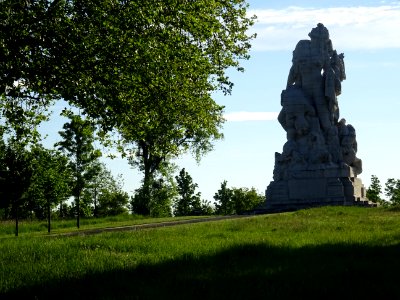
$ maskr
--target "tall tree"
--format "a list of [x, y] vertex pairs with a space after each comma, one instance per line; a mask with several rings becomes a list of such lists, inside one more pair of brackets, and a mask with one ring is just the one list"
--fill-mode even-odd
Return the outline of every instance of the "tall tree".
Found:
[[69, 114], [68, 116], [70, 121], [64, 124], [63, 128], [64, 130], [59, 132], [59, 133], [63, 140], [55, 144], [61, 150], [70, 158], [70, 165], [73, 171], [73, 176], [72, 189], [75, 200], [77, 220], [77, 227], [80, 228], [80, 199], [82, 191], [87, 185], [90, 180], [95, 176], [98, 171], [98, 169], [95, 163], [101, 155], [100, 151], [95, 149], [93, 144], [95, 139], [94, 134], [94, 126], [90, 121], [82, 119], [80, 116]]
[[371, 184], [367, 190], [366, 192], [366, 196], [368, 199], [369, 200], [375, 203], [379, 203], [382, 202], [380, 195], [382, 191], [382, 188], [379, 180], [377, 176], [373, 175], [371, 177]]
[[[216, 1], [212, 0], [172, 0], [127, 1], [113, 0], [89, 1], [59, 0], [54, 1], [38, 0], [5, 0], [0, 3], [0, 17], [2, 29], [0, 36], [1, 51], [0, 60], [0, 94], [12, 96], [14, 92], [42, 96], [44, 104], [50, 99], [64, 99], [72, 105], [80, 108], [85, 115], [99, 123], [104, 131], [103, 136], [112, 129], [118, 130], [124, 142], [120, 149], [132, 158], [131, 163], [139, 165], [144, 173], [144, 191], [148, 189], [156, 171], [162, 161], [166, 161], [190, 150], [194, 153], [197, 159], [212, 149], [214, 140], [222, 138], [223, 108], [212, 99], [213, 93], [219, 90], [228, 95], [234, 85], [225, 72], [231, 67], [243, 72], [239, 60], [249, 58], [250, 41], [256, 36], [247, 31], [254, 24], [254, 17], [246, 16], [248, 5], [245, 0]], [[14, 88], [14, 81], [23, 83], [18, 90]]]
[[[138, 166], [144, 173], [143, 187], [145, 192], [153, 175], [162, 161], [177, 157], [184, 152], [192, 151], [197, 159], [212, 149], [214, 140], [222, 138], [220, 130], [224, 121], [222, 114], [224, 109], [212, 100], [212, 93], [220, 89], [225, 93], [230, 93], [233, 85], [225, 73], [228, 67], [237, 67], [240, 71], [239, 59], [248, 59], [249, 42], [254, 36], [247, 36], [247, 30], [253, 23], [253, 19], [246, 16], [246, 1], [203, 1], [178, 1], [168, 6], [162, 1], [155, 2], [152, 11], [145, 11], [146, 21], [142, 24], [143, 32], [138, 38], [145, 46], [152, 45], [146, 49], [138, 48], [139, 56], [139, 61], [135, 66], [140, 77], [140, 81], [144, 83], [139, 92], [141, 101], [137, 105], [133, 104], [134, 110], [128, 110], [125, 121], [118, 127], [125, 143], [124, 147], [128, 150], [131, 163]], [[138, 115], [143, 116], [140, 120], [136, 119]]]
[[182, 216], [195, 215], [201, 213], [201, 203], [200, 196], [201, 196], [200, 192], [195, 193], [196, 188], [198, 187], [197, 183], [193, 183], [192, 177], [186, 171], [184, 167], [180, 172], [178, 176], [176, 176], [178, 196], [175, 203], [175, 207], [174, 214], [177, 216]]

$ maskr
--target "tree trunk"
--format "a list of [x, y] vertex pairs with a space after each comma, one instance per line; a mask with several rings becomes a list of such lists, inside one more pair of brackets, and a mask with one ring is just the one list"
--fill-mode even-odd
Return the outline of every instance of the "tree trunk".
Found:
[[64, 218], [62, 210], [62, 200], [60, 203], [59, 213], [59, 217], [63, 219]]
[[141, 199], [140, 208], [141, 212], [140, 213], [144, 215], [149, 215], [150, 213], [149, 209], [150, 197], [151, 174], [151, 161], [149, 152], [147, 144], [143, 141], [140, 145], [142, 149], [142, 153], [144, 170], [143, 191], [143, 196]]
[[144, 211], [140, 214], [149, 215], [150, 213], [151, 190], [151, 186], [153, 181], [153, 176], [155, 172], [158, 168], [163, 158], [157, 156], [153, 156], [151, 152], [151, 146], [144, 141], [140, 141], [138, 144], [142, 152], [141, 154], [143, 161], [142, 161], [144, 169], [143, 192], [141, 207], [140, 209]]
[[80, 226], [80, 200], [79, 193], [77, 197], [76, 198], [77, 217], [77, 227], [79, 230]]
[[150, 194], [151, 177], [150, 170], [150, 166], [145, 164], [143, 187], [143, 196], [141, 206], [141, 214], [145, 215], [149, 215], [150, 213], [149, 208], [149, 204], [151, 199]]
[[94, 192], [94, 207], [93, 214], [96, 219], [97, 217], [97, 187], [95, 187]]
[[18, 229], [19, 224], [18, 215], [18, 203], [14, 202], [16, 203], [15, 209], [16, 217], [16, 225], [15, 236], [18, 236], [19, 228]]
[[48, 198], [47, 209], [48, 225], [48, 233], [50, 233], [51, 229], [51, 215], [50, 202]]

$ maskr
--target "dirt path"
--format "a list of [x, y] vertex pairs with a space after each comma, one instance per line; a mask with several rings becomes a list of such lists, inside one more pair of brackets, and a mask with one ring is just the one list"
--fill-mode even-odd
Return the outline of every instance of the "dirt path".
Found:
[[110, 227], [91, 229], [85, 229], [77, 231], [65, 233], [55, 234], [51, 234], [47, 236], [51, 237], [68, 236], [89, 235], [100, 234], [98, 233], [109, 232], [132, 231], [154, 228], [174, 226], [188, 224], [200, 223], [205, 222], [211, 222], [232, 219], [251, 217], [251, 215], [233, 215], [231, 216], [211, 217], [207, 218], [203, 218], [184, 220], [155, 223], [152, 223], [133, 225], [114, 227]]

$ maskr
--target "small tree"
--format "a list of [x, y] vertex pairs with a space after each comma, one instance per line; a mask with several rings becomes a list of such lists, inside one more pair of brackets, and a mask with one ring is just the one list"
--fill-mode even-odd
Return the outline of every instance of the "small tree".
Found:
[[20, 211], [22, 207], [26, 205], [27, 201], [27, 192], [31, 183], [33, 169], [32, 166], [32, 158], [31, 153], [27, 151], [24, 147], [15, 141], [7, 145], [6, 146], [3, 142], [0, 148], [0, 164], [2, 168], [2, 179], [0, 182], [0, 208], [6, 208], [7, 210], [11, 209], [11, 214], [15, 219], [16, 223], [15, 231], [15, 235], [18, 236]]
[[227, 215], [234, 214], [234, 205], [232, 201], [233, 191], [227, 187], [227, 181], [225, 180], [221, 183], [221, 187], [218, 191], [213, 197], [216, 203], [216, 214], [223, 215]]
[[95, 139], [94, 136], [94, 127], [90, 121], [82, 119], [81, 117], [71, 113], [66, 115], [70, 120], [70, 122], [64, 124], [63, 129], [65, 130], [58, 132], [63, 139], [63, 140], [55, 144], [61, 150], [65, 152], [70, 159], [70, 165], [73, 171], [74, 176], [72, 184], [73, 195], [75, 199], [77, 219], [77, 227], [80, 228], [80, 197], [83, 190], [87, 185], [87, 184], [96, 174], [97, 168], [95, 163], [101, 155], [100, 151], [95, 149], [93, 145]]
[[375, 203], [381, 203], [382, 201], [381, 197], [380, 196], [382, 190], [380, 182], [377, 176], [373, 175], [371, 177], [371, 184], [367, 190], [366, 195], [367, 199]]
[[386, 183], [385, 186], [385, 190], [386, 196], [388, 196], [391, 203], [396, 205], [400, 204], [400, 180], [392, 178], [389, 178]]
[[200, 198], [201, 192], [195, 193], [195, 191], [198, 186], [196, 183], [193, 183], [192, 177], [186, 172], [184, 167], [180, 172], [178, 176], [175, 177], [177, 182], [178, 197], [175, 203], [175, 208], [174, 212], [175, 216], [179, 216], [196, 215], [201, 214], [201, 202]]
[[48, 223], [48, 231], [50, 234], [50, 227], [51, 211], [54, 206], [61, 203], [72, 194], [69, 186], [69, 182], [72, 175], [71, 170], [68, 166], [68, 158], [53, 150], [49, 150], [44, 148], [39, 145], [32, 150], [33, 154], [33, 174], [28, 193], [34, 210], [37, 217], [42, 218], [47, 215]]

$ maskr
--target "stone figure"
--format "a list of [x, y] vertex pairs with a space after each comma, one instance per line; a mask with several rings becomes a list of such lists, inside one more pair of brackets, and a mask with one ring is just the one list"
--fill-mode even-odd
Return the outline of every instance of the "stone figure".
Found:
[[281, 98], [282, 108], [278, 117], [278, 121], [286, 132], [287, 140], [283, 147], [282, 154], [276, 152], [273, 176], [274, 181], [268, 186], [266, 193], [266, 207], [293, 206], [312, 202], [319, 205], [329, 203], [341, 203], [354, 201], [355, 195], [363, 194], [351, 188], [356, 176], [362, 172], [362, 161], [356, 156], [357, 150], [357, 144], [355, 130], [353, 126], [346, 124], [345, 118], [339, 121], [339, 108], [338, 97], [342, 92], [341, 82], [346, 79], [344, 56], [343, 52], [339, 54], [333, 48], [328, 29], [320, 22], [308, 35], [311, 40], [299, 40], [293, 52], [292, 63], [287, 80], [286, 89], [282, 91]]
[[317, 27], [313, 29], [309, 34], [311, 40], [303, 40], [299, 41], [293, 53], [292, 66], [289, 73], [287, 87], [291, 85], [299, 86], [309, 98], [316, 109], [321, 125], [324, 130], [328, 130], [332, 125], [328, 104], [325, 98], [325, 85], [333, 85], [331, 76], [325, 75], [332, 72], [330, 57], [333, 55], [332, 43], [330, 39], [328, 30], [320, 22]]
[[302, 89], [301, 89], [296, 86], [291, 86], [281, 93], [281, 104], [283, 108], [278, 116], [278, 120], [284, 129], [287, 133], [287, 139], [289, 140], [293, 139], [297, 136], [305, 135], [310, 129], [311, 125], [309, 122], [310, 117], [316, 116], [315, 111], [313, 107], [304, 93]]
[[362, 161], [356, 157], [357, 149], [356, 133], [354, 128], [351, 124], [346, 125], [346, 120], [342, 118], [338, 124], [341, 149], [343, 161], [347, 165], [351, 166], [356, 174], [361, 174], [362, 170]]

